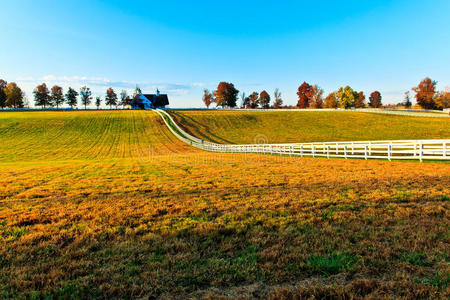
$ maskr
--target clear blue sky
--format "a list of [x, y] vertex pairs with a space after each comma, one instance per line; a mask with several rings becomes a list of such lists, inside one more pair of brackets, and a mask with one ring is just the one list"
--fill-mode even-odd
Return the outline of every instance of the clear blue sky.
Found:
[[432, 1], [397, 0], [389, 1], [157, 1], [74, 1], [19, 0], [2, 2], [0, 13], [1, 42], [0, 49], [0, 78], [18, 82], [24, 89], [32, 104], [32, 87], [41, 82], [78, 87], [85, 83], [102, 96], [108, 86], [130, 90], [138, 83], [145, 92], [153, 92], [156, 87], [169, 94], [172, 107], [201, 107], [202, 88], [214, 89], [220, 81], [232, 81], [239, 90], [248, 93], [265, 89], [272, 95], [275, 88], [279, 87], [286, 104], [296, 104], [296, 88], [304, 81], [321, 86], [327, 93], [347, 84], [368, 94], [374, 90], [382, 92], [384, 103], [395, 103], [403, 100], [403, 93], [427, 76], [438, 81], [439, 90], [450, 84], [450, 0]]

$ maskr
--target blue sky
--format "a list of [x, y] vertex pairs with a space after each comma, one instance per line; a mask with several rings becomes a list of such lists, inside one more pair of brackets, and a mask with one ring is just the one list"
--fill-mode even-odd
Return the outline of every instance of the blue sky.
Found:
[[438, 88], [442, 89], [450, 84], [450, 1], [281, 1], [74, 1], [18, 0], [3, 2], [0, 11], [1, 44], [0, 49], [0, 78], [18, 82], [24, 89], [32, 104], [32, 87], [42, 82], [77, 87], [86, 84], [97, 94], [103, 95], [107, 87], [131, 90], [138, 83], [145, 92], [151, 92], [157, 88], [169, 94], [172, 107], [202, 107], [201, 97], [203, 88], [214, 89], [220, 81], [233, 82], [239, 91], [248, 93], [265, 89], [272, 95], [275, 88], [279, 88], [286, 104], [296, 104], [296, 88], [304, 81], [321, 86], [326, 94], [348, 84], [355, 89], [368, 93], [379, 89], [386, 104], [403, 101], [403, 94], [426, 76], [438, 81]]

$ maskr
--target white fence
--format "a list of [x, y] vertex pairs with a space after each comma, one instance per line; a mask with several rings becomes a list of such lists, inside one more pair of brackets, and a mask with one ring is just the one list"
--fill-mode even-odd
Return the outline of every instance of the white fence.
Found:
[[209, 151], [217, 152], [250, 153], [279, 154], [279, 155], [319, 157], [357, 158], [370, 159], [368, 158], [394, 160], [405, 159], [416, 159], [422, 161], [425, 159], [436, 160], [450, 160], [450, 139], [429, 140], [365, 141], [337, 142], [299, 143], [277, 144], [220, 144], [204, 141], [187, 133], [179, 127], [168, 113], [162, 110], [155, 110], [161, 116], [171, 132], [178, 138], [186, 143], [198, 148]]

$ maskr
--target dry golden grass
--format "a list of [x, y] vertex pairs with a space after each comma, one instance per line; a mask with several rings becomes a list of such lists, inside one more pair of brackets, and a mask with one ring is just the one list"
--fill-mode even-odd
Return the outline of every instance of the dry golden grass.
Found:
[[[59, 156], [50, 162], [50, 157], [39, 150], [22, 151], [25, 161], [2, 148], [1, 157], [13, 157], [14, 163], [2, 158], [0, 165], [0, 297], [35, 298], [53, 297], [106, 298], [171, 297], [262, 297], [290, 299], [294, 297], [391, 298], [444, 298], [450, 295], [450, 257], [448, 253], [450, 221], [450, 165], [430, 163], [315, 159], [258, 155], [201, 153], [174, 140], [152, 112], [82, 113], [84, 118], [98, 120], [97, 126], [107, 126], [110, 113], [125, 124], [121, 130], [109, 131], [109, 135], [144, 134], [156, 148], [153, 155], [132, 155], [132, 150], [94, 150], [100, 154], [85, 158], [81, 153], [71, 158], [69, 145], [53, 150]], [[79, 149], [132, 147], [117, 137], [104, 138], [104, 145]], [[134, 132], [123, 119], [134, 118], [145, 123], [145, 130]], [[78, 115], [74, 112], [59, 118], [74, 118], [64, 126], [76, 127]], [[15, 131], [6, 125], [12, 141]], [[88, 139], [73, 144], [90, 144]], [[53, 148], [43, 142], [42, 147]]]

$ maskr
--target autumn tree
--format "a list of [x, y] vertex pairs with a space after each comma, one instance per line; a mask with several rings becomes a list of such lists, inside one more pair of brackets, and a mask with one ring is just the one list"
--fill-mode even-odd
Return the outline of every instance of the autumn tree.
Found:
[[118, 98], [117, 95], [113, 89], [113, 88], [109, 87], [106, 93], [105, 100], [105, 104], [110, 106], [111, 109], [113, 105], [116, 106], [118, 105], [118, 101], [117, 103]]
[[439, 109], [441, 109], [450, 108], [450, 89], [448, 86], [445, 90], [437, 94], [435, 98], [436, 107]]
[[234, 86], [232, 83], [222, 82], [220, 82], [215, 93], [215, 97], [217, 106], [228, 107], [236, 107], [237, 101], [237, 96], [239, 92]]
[[253, 109], [258, 108], [259, 104], [259, 94], [257, 92], [253, 92], [248, 98], [249, 98], [249, 107], [247, 108], [251, 108]]
[[95, 106], [96, 104], [97, 109], [99, 109], [101, 105], [101, 97], [97, 96], [95, 102]]
[[338, 100], [336, 96], [336, 92], [331, 92], [333, 93], [328, 94], [326, 98], [324, 100], [324, 108], [337, 108], [338, 106]]
[[317, 85], [313, 85], [310, 89], [310, 97], [309, 101], [310, 107], [314, 108], [319, 109], [323, 107], [323, 89], [322, 89]]
[[416, 93], [415, 97], [417, 102], [422, 108], [427, 109], [434, 109], [436, 108], [436, 104], [434, 99], [436, 91], [436, 86], [437, 82], [432, 80], [428, 77], [427, 77], [421, 81], [417, 87], [412, 88], [412, 90]]
[[51, 88], [51, 92], [50, 99], [51, 103], [57, 107], [57, 108], [64, 103], [64, 98], [63, 91], [62, 87], [55, 85]]
[[379, 91], [375, 91], [371, 93], [369, 97], [369, 107], [376, 108], [377, 108], [381, 107], [382, 103], [382, 97]]
[[348, 86], [342, 87], [336, 92], [336, 96], [338, 101], [339, 107], [346, 109], [353, 107], [355, 107], [355, 101], [358, 96], [358, 93], [351, 88], [351, 87], [347, 85]]
[[7, 82], [1, 79], [0, 80], [0, 108], [4, 109], [6, 106], [6, 96], [5, 89], [7, 85]]
[[211, 93], [208, 89], [204, 89], [204, 93], [202, 99], [206, 107], [209, 108], [209, 107], [214, 101], [214, 97], [213, 93]]
[[70, 87], [69, 86], [68, 90], [65, 95], [66, 101], [67, 104], [72, 108], [76, 106], [77, 106], [77, 100], [78, 92]]
[[84, 104], [85, 109], [87, 109], [87, 105], [90, 105], [92, 100], [92, 93], [89, 87], [83, 86], [80, 90], [81, 102], [83, 106]]
[[411, 92], [407, 91], [405, 93], [405, 99], [403, 103], [403, 105], [406, 107], [404, 108], [409, 108], [413, 105], [412, 104], [410, 100], [410, 93]]
[[309, 103], [311, 95], [311, 85], [305, 82], [303, 82], [299, 87], [297, 93], [299, 99], [297, 105], [298, 108], [305, 108], [309, 107]]
[[41, 106], [44, 108], [45, 108], [52, 105], [50, 96], [49, 91], [45, 83], [41, 83], [43, 84], [37, 86], [34, 90], [33, 92], [36, 106]]
[[357, 96], [355, 100], [355, 108], [362, 108], [366, 107], [364, 91], [360, 91]]
[[268, 109], [270, 105], [270, 95], [264, 90], [260, 93], [259, 98], [259, 102], [263, 109]]
[[277, 87], [274, 92], [274, 103], [273, 107], [277, 109], [282, 107], [283, 103], [283, 101], [281, 97], [281, 93]]
[[18, 86], [15, 82], [11, 82], [7, 84], [5, 89], [4, 90], [6, 97], [5, 105], [6, 107], [19, 108], [23, 108], [24, 106], [24, 93]]

